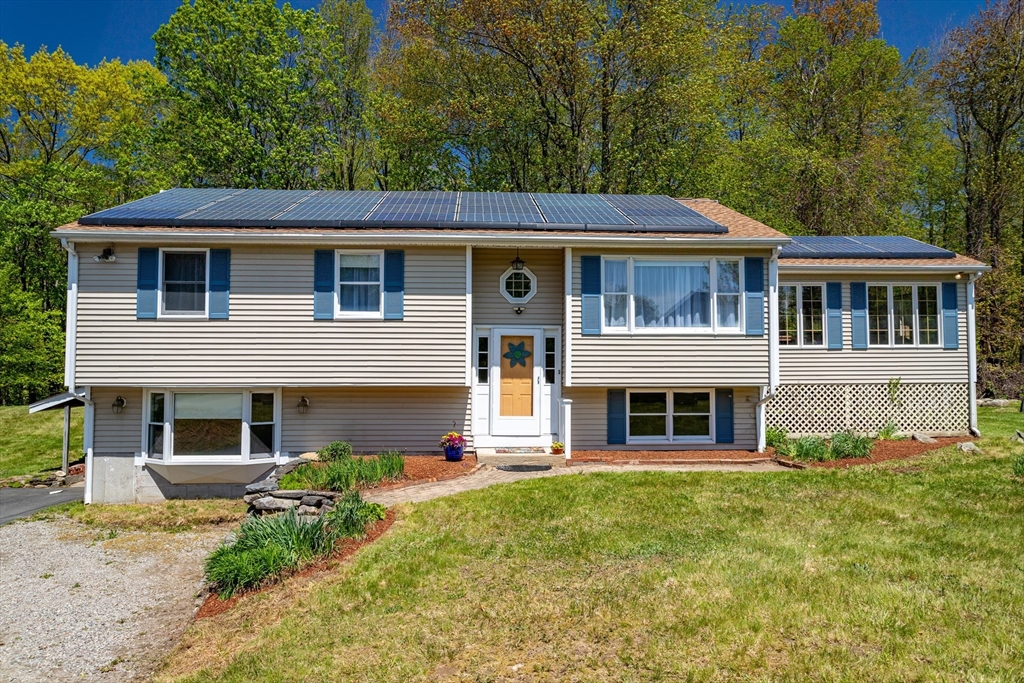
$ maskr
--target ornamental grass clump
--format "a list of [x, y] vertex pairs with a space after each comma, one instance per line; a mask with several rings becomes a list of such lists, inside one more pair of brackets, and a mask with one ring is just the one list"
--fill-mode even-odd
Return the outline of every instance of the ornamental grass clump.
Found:
[[404, 473], [404, 455], [397, 451], [387, 451], [371, 457], [355, 457], [347, 455], [320, 463], [306, 463], [284, 476], [279, 483], [281, 489], [296, 490], [306, 489], [311, 490], [346, 491], [361, 485], [373, 485], [383, 481], [400, 480]]
[[814, 436], [805, 436], [798, 439], [793, 442], [793, 454], [797, 459], [815, 462], [825, 461], [831, 459], [827, 442], [820, 437]]
[[339, 539], [363, 537], [367, 525], [384, 518], [385, 509], [382, 505], [364, 502], [357, 491], [351, 491], [337, 502], [334, 507], [322, 516], [309, 519], [299, 517], [294, 508], [278, 515], [249, 518], [241, 524], [234, 543], [221, 545], [205, 561], [205, 576], [211, 587], [224, 600], [241, 591], [250, 590], [314, 560], [330, 554]]
[[873, 440], [866, 436], [861, 436], [857, 435], [852, 432], [847, 431], [834, 434], [831, 439], [830, 446], [831, 456], [836, 459], [861, 458], [870, 458], [874, 445]]
[[1024, 479], [1024, 450], [1014, 456], [1012, 464], [1012, 469], [1013, 473], [1016, 477]]

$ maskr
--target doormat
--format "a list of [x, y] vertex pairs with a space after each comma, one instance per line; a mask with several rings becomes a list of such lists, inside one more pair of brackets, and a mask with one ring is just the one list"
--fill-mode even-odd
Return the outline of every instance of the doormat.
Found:
[[541, 447], [511, 447], [509, 448], [496, 448], [495, 452], [499, 454], [543, 454], [547, 451]]
[[532, 464], [516, 464], [512, 465], [498, 465], [495, 469], [508, 472], [516, 472], [520, 473], [527, 472], [535, 472], [546, 471], [552, 469], [552, 465]]

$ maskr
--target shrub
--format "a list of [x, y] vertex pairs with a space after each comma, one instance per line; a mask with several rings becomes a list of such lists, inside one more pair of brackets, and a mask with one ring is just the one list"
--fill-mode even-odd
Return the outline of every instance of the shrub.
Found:
[[804, 436], [793, 442], [793, 449], [795, 457], [799, 459], [818, 462], [830, 459], [830, 455], [827, 442], [822, 438], [815, 436]]
[[334, 441], [316, 452], [321, 461], [328, 462], [338, 461], [344, 458], [351, 457], [353, 450], [350, 443], [343, 441]]
[[788, 435], [787, 430], [783, 427], [768, 427], [765, 434], [767, 446], [776, 448], [777, 451], [780, 447], [788, 446]]
[[205, 577], [223, 600], [238, 592], [254, 588], [287, 571], [299, 568], [302, 564], [331, 553], [340, 538], [362, 537], [368, 524], [384, 518], [385, 506], [363, 501], [357, 491], [352, 491], [336, 502], [334, 507], [322, 516], [307, 520], [300, 520], [294, 508], [278, 515], [248, 518], [241, 526], [233, 544], [220, 546], [207, 559], [205, 565]]
[[897, 425], [891, 420], [878, 430], [877, 438], [880, 440], [896, 440], [898, 431]]
[[1024, 478], [1024, 451], [1022, 451], [1016, 455], [1013, 460], [1012, 467], [1014, 475], [1018, 477]]
[[851, 432], [840, 432], [832, 436], [830, 445], [830, 449], [833, 457], [838, 459], [855, 458], [866, 458], [870, 457], [874, 445], [872, 439], [866, 436], [859, 436]]

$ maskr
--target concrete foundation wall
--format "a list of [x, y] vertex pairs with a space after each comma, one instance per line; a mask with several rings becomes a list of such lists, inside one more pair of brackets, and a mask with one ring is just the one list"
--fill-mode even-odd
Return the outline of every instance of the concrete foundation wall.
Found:
[[92, 488], [92, 502], [97, 503], [129, 503], [136, 502], [135, 491], [135, 476], [134, 453], [94, 453], [93, 459]]
[[245, 493], [245, 484], [172, 484], [157, 473], [146, 467], [136, 467], [134, 474], [136, 497], [136, 502], [143, 503], [157, 503], [173, 499], [239, 498]]

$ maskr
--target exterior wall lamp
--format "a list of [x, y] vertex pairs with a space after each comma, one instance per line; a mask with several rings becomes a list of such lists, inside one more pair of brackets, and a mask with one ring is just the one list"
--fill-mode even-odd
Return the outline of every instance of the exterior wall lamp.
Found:
[[297, 405], [297, 409], [300, 414], [305, 414], [308, 409], [310, 404], [309, 400], [306, 396], [302, 396], [299, 401]]
[[517, 248], [516, 258], [510, 262], [513, 271], [523, 271], [525, 266], [525, 261], [520, 258], [519, 253], [519, 249]]
[[113, 402], [111, 406], [113, 414], [120, 414], [125, 406], [126, 404], [126, 399], [119, 395], [118, 395]]

